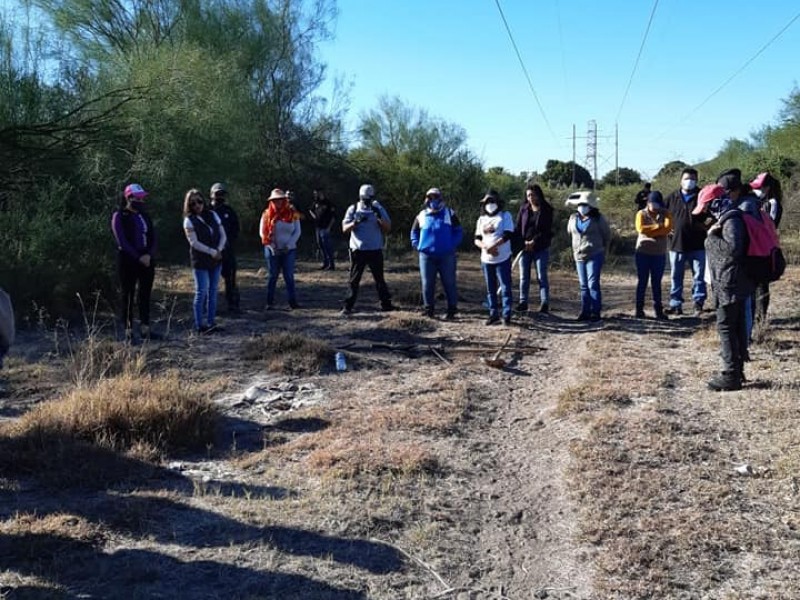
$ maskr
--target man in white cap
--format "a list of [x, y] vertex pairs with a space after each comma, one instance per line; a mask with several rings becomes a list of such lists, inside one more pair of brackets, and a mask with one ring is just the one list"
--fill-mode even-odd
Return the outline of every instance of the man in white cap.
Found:
[[433, 318], [435, 309], [435, 288], [437, 273], [441, 279], [447, 301], [447, 311], [444, 318], [452, 321], [457, 313], [456, 251], [463, 238], [463, 228], [454, 210], [447, 206], [439, 188], [433, 187], [426, 192], [423, 210], [414, 219], [410, 235], [412, 247], [419, 252], [419, 263], [425, 316]]
[[381, 311], [394, 311], [389, 290], [384, 278], [384, 264], [383, 249], [384, 237], [391, 229], [391, 222], [387, 211], [375, 198], [375, 192], [372, 184], [363, 184], [359, 190], [359, 201], [348, 208], [342, 222], [342, 232], [350, 235], [349, 245], [351, 266], [349, 279], [350, 293], [344, 302], [343, 315], [350, 315], [356, 301], [361, 280], [365, 267], [369, 267], [374, 279], [381, 304]]

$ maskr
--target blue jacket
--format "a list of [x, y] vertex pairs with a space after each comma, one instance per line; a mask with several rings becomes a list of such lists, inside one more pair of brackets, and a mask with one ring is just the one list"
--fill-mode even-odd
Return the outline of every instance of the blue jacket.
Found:
[[435, 212], [425, 209], [420, 212], [415, 219], [411, 231], [410, 236], [412, 247], [419, 252], [433, 256], [442, 256], [454, 253], [463, 239], [463, 229], [457, 216], [451, 208], [447, 207]]

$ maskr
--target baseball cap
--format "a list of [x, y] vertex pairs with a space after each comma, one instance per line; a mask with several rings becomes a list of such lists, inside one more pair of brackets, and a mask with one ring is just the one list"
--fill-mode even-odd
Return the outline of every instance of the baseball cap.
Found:
[[750, 183], [750, 187], [753, 189], [761, 189], [764, 184], [766, 179], [769, 175], [769, 172], [762, 172], [755, 177]]
[[359, 197], [362, 199], [373, 199], [375, 196], [375, 192], [373, 186], [370, 184], [363, 184], [359, 190]]
[[725, 191], [735, 190], [741, 187], [741, 169], [734, 168], [723, 172], [717, 179], [716, 183], [723, 187]]
[[440, 189], [435, 187], [431, 187], [426, 193], [426, 197], [433, 196], [437, 196], [437, 197], [442, 195]]
[[127, 186], [124, 191], [124, 196], [126, 199], [131, 197], [139, 199], [144, 199], [149, 195], [147, 191], [145, 191], [141, 185], [136, 183], [132, 183]]
[[662, 194], [658, 191], [652, 191], [647, 198], [647, 203], [656, 205], [660, 207], [664, 207], [664, 203]]
[[219, 182], [213, 184], [210, 190], [210, 196], [214, 196], [218, 192], [227, 193], [227, 189], [226, 184]]
[[691, 213], [695, 215], [702, 213], [706, 206], [715, 200], [722, 198], [725, 193], [725, 189], [720, 184], [710, 184], [703, 187], [698, 194], [697, 206]]

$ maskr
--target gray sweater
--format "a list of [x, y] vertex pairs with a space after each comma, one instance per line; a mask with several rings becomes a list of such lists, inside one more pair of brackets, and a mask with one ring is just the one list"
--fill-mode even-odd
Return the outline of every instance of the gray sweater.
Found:
[[590, 222], [588, 227], [585, 232], [581, 233], [577, 228], [577, 221], [578, 217], [577, 213], [573, 213], [568, 220], [567, 231], [571, 236], [573, 253], [575, 261], [583, 261], [596, 254], [606, 251], [610, 243], [611, 237], [611, 232], [608, 223], [604, 217], [598, 213], [590, 218]]

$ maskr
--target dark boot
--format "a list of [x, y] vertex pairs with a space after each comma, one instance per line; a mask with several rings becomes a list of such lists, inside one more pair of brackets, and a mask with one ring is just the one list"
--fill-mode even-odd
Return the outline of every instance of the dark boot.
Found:
[[742, 389], [742, 381], [739, 373], [729, 372], [723, 372], [713, 378], [708, 383], [708, 388], [714, 391], [736, 391]]
[[643, 303], [638, 303], [637, 301], [635, 312], [635, 318], [640, 319], [644, 319], [646, 315], [645, 314], [643, 306], [644, 306]]
[[655, 304], [654, 306], [654, 310], [656, 319], [661, 320], [668, 320], [668, 316], [665, 313], [662, 305], [660, 304]]

